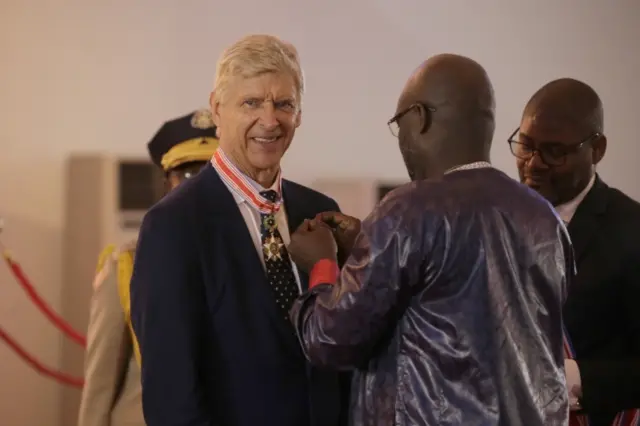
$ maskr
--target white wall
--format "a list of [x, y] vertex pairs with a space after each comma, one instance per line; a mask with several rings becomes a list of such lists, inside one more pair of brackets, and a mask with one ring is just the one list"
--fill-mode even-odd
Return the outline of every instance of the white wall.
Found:
[[[284, 164], [287, 176], [307, 182], [317, 177], [358, 177], [406, 178], [397, 146], [384, 124], [394, 111], [397, 96], [410, 72], [426, 57], [441, 52], [465, 53], [485, 65], [495, 84], [498, 106], [498, 124], [493, 156], [494, 164], [514, 175], [515, 167], [504, 140], [517, 125], [523, 104], [537, 88], [551, 79], [567, 76], [579, 78], [594, 86], [604, 100], [609, 150], [600, 170], [607, 181], [640, 199], [637, 135], [640, 63], [636, 43], [640, 36], [640, 3], [630, 0], [534, 1], [327, 0], [319, 2], [245, 0], [233, 2], [195, 0], [79, 1], [1, 0], [0, 5], [0, 213], [7, 221], [2, 241], [11, 248], [43, 295], [59, 308], [64, 159], [71, 151], [102, 151], [144, 155], [145, 144], [163, 120], [206, 105], [217, 57], [224, 47], [247, 32], [274, 32], [298, 45], [309, 84], [302, 127]], [[6, 426], [58, 425], [59, 386], [35, 373], [0, 344], [0, 418]], [[46, 363], [55, 367], [59, 360], [60, 336], [32, 306], [4, 267], [0, 267], [0, 323]]]

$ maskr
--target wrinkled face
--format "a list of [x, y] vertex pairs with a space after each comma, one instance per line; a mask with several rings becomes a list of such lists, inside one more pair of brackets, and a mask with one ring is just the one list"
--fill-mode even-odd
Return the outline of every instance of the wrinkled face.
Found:
[[[537, 191], [551, 203], [557, 205], [567, 202], [576, 197], [586, 187], [594, 172], [594, 167], [603, 157], [606, 146], [606, 139], [596, 134], [584, 134], [582, 130], [568, 123], [561, 123], [538, 114], [530, 114], [523, 117], [519, 132], [513, 137], [521, 149], [530, 153], [529, 158], [517, 158], [517, 166], [521, 182]], [[544, 157], [549, 158], [545, 163]]]
[[220, 146], [237, 164], [240, 169], [251, 174], [278, 168], [282, 157], [290, 145], [301, 119], [300, 102], [293, 77], [285, 73], [267, 73], [251, 78], [237, 77], [231, 80], [224, 93], [222, 102], [216, 102], [212, 94], [212, 109], [219, 134]]

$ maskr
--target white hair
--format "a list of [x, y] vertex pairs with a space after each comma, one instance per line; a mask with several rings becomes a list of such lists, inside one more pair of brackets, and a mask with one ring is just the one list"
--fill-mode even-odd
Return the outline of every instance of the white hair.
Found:
[[297, 102], [301, 106], [304, 89], [304, 78], [297, 50], [291, 43], [286, 42], [275, 36], [263, 34], [247, 35], [234, 43], [224, 51], [217, 62], [215, 82], [214, 81], [215, 100], [219, 102], [223, 100], [229, 81], [236, 77], [251, 78], [267, 73], [286, 73], [293, 77], [297, 92]]

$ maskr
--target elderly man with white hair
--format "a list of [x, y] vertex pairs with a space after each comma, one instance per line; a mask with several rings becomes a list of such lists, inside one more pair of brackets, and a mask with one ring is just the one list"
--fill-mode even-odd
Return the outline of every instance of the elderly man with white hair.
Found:
[[131, 286], [131, 318], [141, 357], [144, 417], [149, 426], [330, 426], [344, 424], [347, 409], [343, 387], [349, 377], [312, 367], [306, 361], [287, 314], [295, 298], [309, 287], [308, 276], [295, 268], [287, 251], [290, 235], [300, 224], [322, 212], [339, 208], [333, 199], [283, 178], [280, 162], [301, 122], [301, 106], [304, 84], [298, 56], [294, 47], [271, 35], [250, 35], [236, 42], [223, 53], [217, 64], [215, 87], [211, 97], [211, 110], [218, 129], [219, 147], [207, 167], [148, 211], [141, 228]]

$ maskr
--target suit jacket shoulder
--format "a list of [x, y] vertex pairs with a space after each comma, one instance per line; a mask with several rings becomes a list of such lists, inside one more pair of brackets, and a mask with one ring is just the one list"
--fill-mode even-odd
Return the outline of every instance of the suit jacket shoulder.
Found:
[[327, 206], [331, 206], [332, 209], [338, 209], [338, 204], [334, 199], [318, 191], [308, 187], [292, 181], [284, 179], [283, 181], [285, 196], [291, 195], [291, 198], [302, 198], [314, 205]]
[[[580, 238], [595, 232], [596, 236], [589, 245], [595, 252], [599, 251], [598, 247], [603, 247], [601, 243], [605, 243], [606, 249], [609, 253], [613, 247], [616, 256], [631, 254], [635, 256], [640, 255], [640, 246], [637, 242], [637, 236], [640, 231], [640, 203], [628, 196], [618, 189], [610, 187], [598, 177], [594, 186], [577, 209], [575, 216], [576, 227], [573, 222], [569, 227], [577, 239], [578, 251], [587, 247], [581, 247]], [[598, 231], [594, 231], [595, 227], [580, 226], [583, 222], [588, 225], [590, 220], [597, 225]]]
[[[216, 198], [218, 194], [210, 193], [204, 174], [202, 172], [182, 183], [176, 188], [169, 192], [148, 210], [143, 219], [140, 235], [144, 235], [145, 230], [154, 229], [163, 229], [164, 232], [170, 232], [173, 237], [177, 236], [179, 240], [184, 241], [192, 237], [192, 233], [187, 231], [191, 229], [206, 197]], [[212, 203], [207, 203], [207, 207], [218, 205], [214, 202]]]
[[179, 215], [183, 215], [187, 212], [188, 208], [193, 206], [197, 201], [200, 192], [199, 188], [202, 184], [200, 179], [201, 173], [184, 182], [164, 196], [146, 212], [145, 218], [150, 217], [161, 217]]
[[636, 226], [640, 226], [640, 203], [628, 196], [620, 190], [608, 186], [603, 183], [604, 186], [607, 192], [609, 206], [608, 211], [610, 215], [615, 217], [615, 219], [624, 221], [626, 225], [631, 223]]

